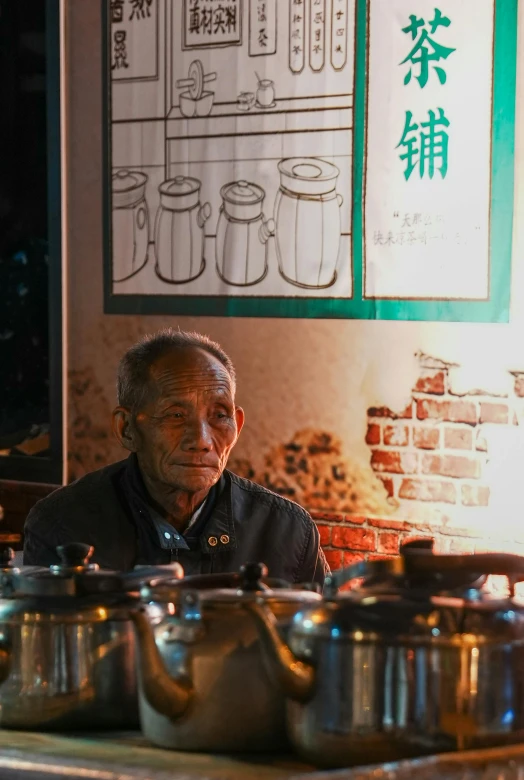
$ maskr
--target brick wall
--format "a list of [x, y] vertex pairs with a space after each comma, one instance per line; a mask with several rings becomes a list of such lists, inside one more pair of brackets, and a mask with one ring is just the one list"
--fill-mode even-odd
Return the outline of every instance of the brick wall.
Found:
[[473, 529], [441, 526], [399, 520], [395, 518], [368, 517], [338, 513], [327, 513], [313, 512], [312, 515], [319, 530], [321, 543], [330, 566], [333, 570], [363, 560], [374, 560], [392, 557], [398, 554], [400, 543], [412, 539], [433, 538], [435, 552], [456, 554], [493, 551], [508, 552], [524, 555], [524, 529], [513, 538], [513, 534], [500, 534], [496, 527], [487, 535]]
[[469, 514], [473, 523], [479, 509], [490, 506], [491, 487], [486, 469], [489, 456], [487, 430], [493, 426], [510, 428], [519, 425], [523, 413], [524, 385], [524, 372], [508, 374], [509, 391], [502, 396], [476, 389], [465, 392], [454, 388], [451, 374], [459, 367], [421, 354], [420, 358], [421, 372], [406, 408], [397, 413], [384, 406], [369, 408], [366, 441], [371, 450], [371, 466], [384, 484], [389, 495], [398, 505], [400, 515], [405, 518], [429, 518], [433, 522], [470, 526]]

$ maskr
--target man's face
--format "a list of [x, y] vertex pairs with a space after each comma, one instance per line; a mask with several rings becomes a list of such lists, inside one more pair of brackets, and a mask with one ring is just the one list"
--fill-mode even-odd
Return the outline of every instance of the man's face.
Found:
[[142, 470], [153, 482], [191, 493], [206, 492], [218, 481], [226, 465], [229, 454], [237, 439], [245, 418], [242, 409], [235, 407], [231, 379], [226, 369], [218, 359], [199, 348], [173, 349], [152, 365], [149, 391], [145, 402], [135, 418], [133, 429], [134, 447]]

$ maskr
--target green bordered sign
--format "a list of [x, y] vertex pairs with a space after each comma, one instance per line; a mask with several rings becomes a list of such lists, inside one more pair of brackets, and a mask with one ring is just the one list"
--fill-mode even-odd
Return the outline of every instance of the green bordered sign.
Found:
[[105, 308], [107, 313], [492, 322], [509, 321], [513, 206], [517, 15], [518, 0], [277, 0], [229, 0], [219, 5], [206, 0], [124, 0], [104, 4], [106, 46], [105, 89], [106, 99]]

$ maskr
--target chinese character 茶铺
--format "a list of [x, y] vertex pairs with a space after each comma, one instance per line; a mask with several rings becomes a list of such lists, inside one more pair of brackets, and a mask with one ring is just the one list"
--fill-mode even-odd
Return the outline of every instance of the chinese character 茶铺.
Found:
[[412, 112], [407, 111], [403, 133], [400, 141], [396, 148], [404, 147], [405, 151], [400, 156], [400, 160], [407, 162], [403, 177], [408, 180], [418, 164], [420, 179], [427, 173], [431, 180], [435, 174], [436, 162], [440, 161], [440, 165], [437, 169], [440, 173], [442, 178], [446, 177], [448, 166], [448, 144], [449, 138], [446, 130], [436, 128], [448, 128], [450, 124], [442, 108], [438, 108], [439, 116], [432, 110], [428, 111], [429, 120], [419, 124], [412, 122], [413, 116]]
[[[412, 40], [416, 42], [409, 54], [400, 64], [410, 63], [409, 69], [404, 79], [404, 85], [410, 84], [413, 66], [419, 65], [419, 73], [416, 78], [421, 88], [424, 88], [428, 81], [429, 75], [429, 64], [446, 60], [456, 49], [444, 46], [435, 41], [429, 34], [427, 27], [432, 37], [439, 27], [449, 27], [451, 23], [450, 19], [442, 14], [439, 9], [435, 9], [435, 14], [431, 22], [427, 23], [423, 18], [419, 18], [414, 14], [410, 14], [410, 24], [401, 31], [406, 34], [411, 34]], [[446, 82], [447, 76], [445, 69], [434, 64], [434, 69], [441, 84]]]

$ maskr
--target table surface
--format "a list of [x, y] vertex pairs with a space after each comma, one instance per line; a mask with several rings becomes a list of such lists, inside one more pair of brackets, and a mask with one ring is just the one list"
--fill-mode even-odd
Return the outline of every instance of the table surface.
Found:
[[65, 769], [69, 778], [85, 776], [86, 769], [91, 772], [86, 776], [107, 779], [113, 778], [139, 778], [151, 780], [247, 780], [290, 780], [306, 775], [313, 778], [316, 773], [314, 768], [303, 764], [291, 756], [223, 756], [171, 751], [152, 747], [150, 743], [138, 733], [84, 733], [80, 735], [61, 735], [5, 730], [0, 730], [0, 778], [23, 777], [48, 777], [58, 772], [63, 777]]

